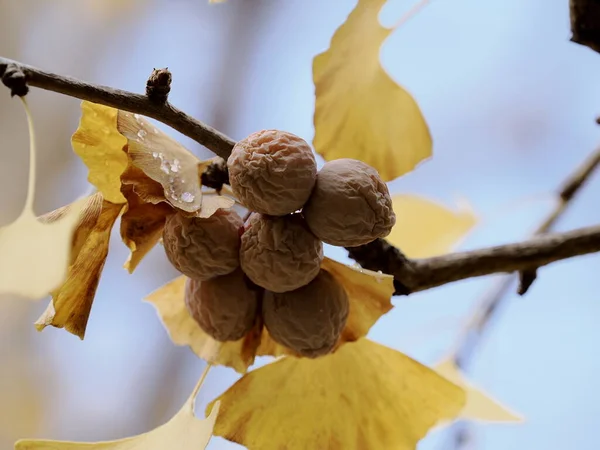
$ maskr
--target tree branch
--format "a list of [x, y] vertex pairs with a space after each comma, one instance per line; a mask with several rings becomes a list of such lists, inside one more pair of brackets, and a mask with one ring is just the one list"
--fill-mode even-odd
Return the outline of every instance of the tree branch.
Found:
[[[505, 302], [516, 277], [510, 275], [500, 279], [478, 303], [472, 317], [462, 332], [451, 357], [456, 366], [466, 371], [471, 360], [480, 345], [484, 333]], [[556, 206], [536, 230], [534, 235], [541, 235], [551, 230], [590, 177], [594, 171], [600, 167], [600, 147], [591, 154], [563, 183], [557, 194], [559, 200]], [[469, 439], [471, 425], [465, 422], [460, 422], [453, 425], [450, 431], [447, 448], [455, 450], [466, 449], [465, 444]], [[536, 269], [519, 273], [520, 285], [518, 289], [518, 294], [523, 295], [536, 278]]]
[[[396, 294], [405, 295], [464, 279], [498, 273], [507, 273], [533, 269], [567, 258], [600, 251], [600, 226], [540, 237], [525, 242], [419, 260], [409, 260], [396, 248], [381, 239], [360, 247], [348, 248], [351, 257], [368, 270], [380, 270], [395, 277]], [[184, 113], [168, 103], [158, 104], [151, 102], [146, 96], [103, 86], [98, 86], [75, 79], [51, 73], [4, 58], [0, 57], [0, 77], [9, 66], [18, 68], [25, 74], [28, 85], [33, 86], [150, 117], [158, 120], [200, 143], [226, 160], [235, 143], [232, 139]]]
[[[405, 295], [465, 279], [499, 273], [508, 273], [536, 268], [564, 259], [600, 251], [600, 226], [593, 226], [563, 233], [549, 234], [533, 238], [524, 242], [486, 248], [472, 251], [459, 252], [432, 258], [412, 260], [403, 257], [395, 247], [380, 239], [364, 246], [355, 248], [351, 253], [360, 258], [357, 254], [370, 253], [379, 257], [380, 266], [372, 268], [394, 276], [398, 295]], [[374, 260], [375, 256], [367, 256], [367, 259]]]
[[147, 116], [157, 120], [193, 139], [222, 158], [227, 159], [235, 143], [230, 137], [197, 120], [168, 103], [155, 103], [146, 96], [109, 87], [91, 84], [77, 79], [48, 72], [6, 58], [0, 57], [0, 76], [2, 76], [9, 65], [13, 65], [17, 67], [25, 74], [28, 85], [59, 93], [80, 99]]

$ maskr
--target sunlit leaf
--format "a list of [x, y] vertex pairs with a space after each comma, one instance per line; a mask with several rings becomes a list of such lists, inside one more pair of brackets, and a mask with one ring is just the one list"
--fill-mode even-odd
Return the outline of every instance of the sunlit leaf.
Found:
[[[76, 229], [71, 251], [70, 264], [67, 277], [63, 284], [52, 292], [52, 298], [46, 310], [35, 323], [37, 329], [41, 331], [47, 326], [53, 326], [59, 328], [64, 328], [69, 332], [83, 339], [96, 291], [108, 253], [110, 234], [116, 220], [123, 209], [123, 205], [117, 205], [103, 200], [102, 194], [98, 193], [88, 199]], [[62, 208], [39, 219], [51, 223], [56, 220], [64, 213]]]
[[33, 203], [35, 191], [36, 155], [35, 136], [31, 114], [25, 100], [21, 97], [27, 114], [30, 143], [30, 167], [27, 198], [22, 212], [14, 222], [0, 229], [0, 293], [14, 294], [30, 300], [39, 300], [61, 285], [67, 275], [74, 232], [87, 199], [82, 198], [74, 202], [64, 213], [61, 218], [52, 223], [44, 223], [38, 220], [33, 210]]
[[391, 232], [386, 239], [392, 244], [400, 248], [405, 255], [411, 258], [424, 258], [448, 253], [456, 246], [477, 223], [477, 218], [471, 209], [464, 207], [455, 211], [428, 199], [412, 195], [394, 195], [393, 200], [393, 208], [396, 215], [396, 223]]
[[120, 227], [121, 237], [123, 241], [131, 251], [130, 255], [124, 266], [131, 274], [143, 258], [160, 240], [167, 217], [175, 212], [171, 206], [165, 203], [152, 204], [143, 202], [133, 190], [133, 186], [129, 185], [123, 185], [123, 193], [127, 200], [126, 210], [122, 217]]
[[73, 135], [71, 141], [74, 151], [88, 167], [88, 179], [102, 194], [105, 200], [114, 203], [124, 203], [125, 199], [120, 191], [120, 177], [127, 166], [127, 156], [123, 149], [128, 140], [117, 131], [117, 118], [118, 110], [105, 106], [89, 102], [84, 100], [81, 104], [82, 114], [80, 120], [79, 127]]
[[334, 354], [314, 359], [286, 357], [248, 373], [217, 399], [222, 404], [213, 433], [241, 444], [252, 450], [294, 450], [317, 449], [342, 450], [377, 449], [414, 450], [418, 441], [441, 419], [451, 419], [457, 416], [465, 403], [464, 391], [406, 355], [368, 340], [362, 339], [343, 346]]
[[440, 363], [433, 368], [436, 372], [453, 383], [465, 389], [467, 397], [466, 404], [460, 413], [460, 418], [470, 420], [488, 422], [523, 422], [523, 417], [512, 411], [498, 401], [482, 390], [476, 387], [469, 381], [465, 377], [451, 360], [447, 360]]
[[186, 277], [180, 276], [149, 295], [145, 300], [154, 305], [172, 341], [177, 345], [185, 345], [190, 347], [196, 355], [210, 363], [228, 366], [234, 368], [237, 372], [244, 373], [249, 366], [253, 364], [257, 347], [260, 341], [261, 328], [260, 324], [252, 331], [242, 339], [234, 342], [218, 342], [203, 331], [188, 312], [184, 300]]
[[387, 0], [360, 0], [345, 22], [334, 34], [329, 49], [315, 57], [313, 63], [313, 77], [316, 99], [314, 118], [315, 133], [313, 144], [317, 152], [327, 160], [346, 157], [362, 160], [378, 170], [384, 180], [389, 181], [410, 171], [420, 162], [432, 155], [432, 141], [428, 127], [417, 104], [410, 94], [391, 79], [381, 66], [379, 56], [381, 45], [393, 30], [383, 28], [378, 21], [379, 12]]
[[215, 403], [206, 419], [197, 419], [194, 414], [195, 400], [204, 378], [204, 374], [191, 395], [176, 415], [163, 425], [149, 432], [135, 436], [117, 440], [91, 443], [26, 439], [18, 441], [15, 445], [15, 450], [82, 450], [86, 449], [105, 450], [164, 450], [168, 449], [187, 450], [201, 450], [206, 448], [212, 436], [214, 424], [219, 412], [219, 402]]
[[200, 210], [202, 202], [202, 195], [198, 167], [202, 164], [199, 159], [168, 135], [160, 130], [143, 117], [128, 112], [118, 111], [117, 127], [120, 133], [127, 138], [128, 155], [134, 165], [143, 171], [148, 177], [162, 185], [165, 197], [170, 204], [184, 211], [193, 212]]
[[353, 267], [340, 263], [329, 258], [325, 258], [322, 264], [322, 268], [329, 272], [344, 288], [347, 292], [350, 304], [350, 310], [346, 326], [342, 332], [342, 341], [353, 341], [365, 336], [380, 317], [392, 309], [391, 299], [394, 289], [392, 276], [378, 273], [364, 269]]

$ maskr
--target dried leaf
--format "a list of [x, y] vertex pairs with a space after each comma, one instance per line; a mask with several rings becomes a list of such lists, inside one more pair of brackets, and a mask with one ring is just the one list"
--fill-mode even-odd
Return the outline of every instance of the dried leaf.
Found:
[[313, 144], [317, 152], [327, 160], [346, 157], [362, 160], [378, 170], [384, 181], [390, 181], [414, 169], [418, 163], [432, 155], [432, 141], [428, 127], [417, 104], [410, 94], [394, 82], [382, 68], [379, 59], [380, 46], [393, 30], [384, 28], [379, 24], [378, 15], [386, 0], [360, 0], [345, 22], [334, 34], [329, 49], [315, 57], [313, 63], [313, 76], [316, 98], [314, 119], [315, 133]]
[[172, 138], [154, 126], [141, 116], [122, 111], [118, 112], [117, 127], [120, 133], [127, 138], [128, 155], [133, 164], [144, 172], [148, 177], [162, 185], [165, 197], [170, 204], [186, 212], [194, 212], [199, 210], [202, 204], [202, 195], [199, 174], [199, 165], [203, 164], [199, 159]]
[[444, 418], [454, 418], [465, 404], [464, 391], [406, 355], [368, 340], [362, 339], [342, 346], [336, 353], [315, 359], [286, 357], [248, 373], [217, 399], [222, 406], [213, 433], [241, 444], [252, 450], [293, 450], [316, 449], [342, 450], [377, 449], [415, 450], [417, 443], [435, 423]]
[[123, 193], [127, 201], [126, 211], [122, 216], [120, 228], [121, 237], [123, 241], [131, 251], [130, 255], [124, 266], [131, 274], [143, 258], [160, 240], [167, 217], [175, 212], [171, 206], [165, 203], [151, 204], [153, 203], [144, 203], [135, 192], [132, 185], [123, 185]]
[[[62, 285], [52, 292], [52, 299], [44, 312], [35, 323], [37, 330], [41, 331], [47, 326], [53, 326], [57, 328], [64, 328], [69, 332], [83, 339], [97, 288], [108, 253], [110, 236], [115, 222], [124, 207], [121, 203], [117, 205], [103, 200], [102, 195], [98, 193], [88, 199], [75, 233], [75, 237], [71, 251], [71, 262], [66, 279]], [[47, 221], [56, 220], [56, 214], [52, 213], [43, 218]]]
[[523, 417], [510, 410], [492, 397], [469, 382], [451, 360], [447, 360], [440, 363], [433, 368], [437, 373], [453, 383], [465, 389], [467, 399], [466, 404], [460, 413], [460, 418], [470, 420], [488, 422], [523, 422]]
[[186, 276], [180, 276], [152, 293], [145, 300], [154, 305], [172, 341], [177, 345], [185, 345], [190, 347], [196, 355], [210, 363], [228, 366], [233, 368], [240, 373], [245, 373], [248, 367], [253, 364], [256, 351], [260, 341], [261, 329], [261, 324], [257, 323], [256, 328], [241, 340], [230, 342], [218, 342], [204, 332], [190, 315], [185, 305], [184, 299]]
[[176, 415], [163, 425], [149, 432], [132, 437], [111, 441], [91, 443], [25, 439], [18, 441], [15, 445], [15, 450], [82, 450], [86, 449], [107, 450], [163, 450], [167, 449], [188, 450], [201, 450], [206, 448], [212, 436], [214, 424], [219, 412], [220, 403], [216, 402], [205, 419], [197, 419], [194, 413], [195, 399], [203, 381], [205, 373], [200, 380], [191, 395]]
[[120, 191], [120, 177], [127, 166], [127, 156], [123, 149], [127, 142], [117, 129], [117, 116], [118, 110], [105, 106], [89, 102], [84, 100], [81, 105], [82, 113], [79, 125], [71, 140], [74, 151], [82, 160], [88, 168], [89, 172], [88, 179], [102, 194], [105, 200], [116, 204], [124, 203], [125, 199]]
[[140, 169], [133, 165], [130, 160], [127, 167], [121, 176], [121, 192], [128, 189], [132, 189], [135, 194], [146, 203], [158, 204], [166, 201], [163, 188], [161, 184], [151, 179]]
[[387, 239], [390, 243], [400, 248], [405, 255], [411, 258], [423, 258], [440, 255], [451, 251], [477, 223], [477, 218], [471, 210], [465, 207], [455, 211], [433, 201], [418, 196], [408, 195], [395, 195], [393, 199], [393, 208], [396, 214], [396, 223]]

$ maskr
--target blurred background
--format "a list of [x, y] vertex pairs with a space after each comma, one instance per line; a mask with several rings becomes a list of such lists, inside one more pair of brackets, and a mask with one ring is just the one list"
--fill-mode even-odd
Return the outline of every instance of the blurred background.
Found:
[[[390, 185], [392, 193], [416, 193], [452, 206], [466, 199], [483, 221], [461, 246], [465, 249], [509, 242], [527, 237], [555, 204], [553, 193], [562, 181], [600, 142], [600, 130], [593, 120], [600, 114], [600, 55], [570, 42], [568, 0], [509, 0], [482, 2], [477, 0], [437, 0], [391, 36], [381, 50], [382, 63], [391, 76], [410, 91], [420, 104], [434, 136], [434, 158]], [[344, 20], [357, 1], [278, 0], [234, 0], [211, 6], [207, 0], [53, 0], [0, 0], [0, 54], [47, 70], [142, 93], [151, 68], [168, 66], [174, 77], [170, 99], [172, 103], [236, 139], [262, 128], [284, 129], [312, 140], [314, 96], [311, 74], [312, 57], [326, 49], [333, 32]], [[144, 296], [176, 276], [158, 245], [131, 277], [121, 268], [128, 255], [116, 229], [84, 342], [60, 329], [36, 332], [32, 324], [46, 307], [46, 301], [32, 303], [2, 297], [0, 306], [0, 449], [10, 449], [17, 438], [30, 437], [91, 441], [113, 439], [144, 432], [168, 420], [187, 398], [204, 365], [190, 350], [172, 345], [152, 306], [141, 301]], [[477, 425], [471, 429], [469, 448], [492, 450], [519, 449], [561, 449], [596, 450], [600, 411], [599, 359], [597, 349], [600, 338], [600, 255], [591, 255], [542, 268], [539, 278], [525, 298], [512, 294], [492, 324], [469, 368], [473, 381], [528, 419], [524, 425]], [[475, 306], [498, 276], [462, 282], [395, 300], [396, 307], [371, 331], [370, 338], [402, 351], [429, 365], [439, 361], [454, 344]], [[80, 101], [34, 88], [28, 98], [33, 111], [39, 148], [36, 212], [41, 214], [68, 203], [88, 190], [86, 169], [70, 150], [70, 137], [78, 125]], [[16, 219], [25, 199], [28, 164], [26, 119], [20, 103], [0, 87], [0, 225]], [[600, 176], [595, 176], [563, 217], [556, 229], [563, 230], [600, 223]], [[198, 410], [238, 378], [233, 369], [213, 369], [198, 399]], [[408, 0], [389, 0], [380, 17], [383, 24], [392, 25], [413, 3]], [[438, 431], [423, 440], [419, 449], [445, 449], [449, 431]], [[208, 156], [207, 150], [169, 129], [165, 130], [199, 155]], [[242, 448], [214, 437], [209, 449]], [[345, 251], [329, 249], [329, 256], [348, 262]]]

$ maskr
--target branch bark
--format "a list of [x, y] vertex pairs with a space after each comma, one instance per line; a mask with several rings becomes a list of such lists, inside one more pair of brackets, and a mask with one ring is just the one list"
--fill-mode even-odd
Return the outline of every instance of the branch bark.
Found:
[[233, 139], [192, 117], [168, 103], [156, 103], [150, 100], [146, 95], [138, 94], [109, 87], [91, 84], [77, 79], [52, 73], [5, 58], [0, 56], [0, 77], [4, 74], [7, 67], [12, 64], [17, 67], [25, 74], [28, 85], [59, 93], [80, 99], [143, 115], [157, 120], [193, 139], [226, 160], [235, 144]]
[[[600, 225], [562, 233], [533, 238], [529, 241], [419, 260], [409, 260], [401, 252], [381, 238], [364, 246], [348, 249], [350, 256], [365, 268], [394, 275], [397, 295], [406, 295], [468, 278], [493, 274], [530, 270], [564, 259], [600, 251]], [[229, 156], [235, 141], [218, 131], [186, 114], [168, 103], [155, 105], [146, 96], [108, 87], [95, 85], [72, 78], [50, 73], [0, 56], [0, 77], [4, 74], [8, 66], [17, 66], [25, 75], [29, 85], [150, 117], [156, 119], [198, 142], [225, 159]]]

